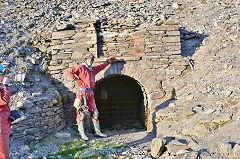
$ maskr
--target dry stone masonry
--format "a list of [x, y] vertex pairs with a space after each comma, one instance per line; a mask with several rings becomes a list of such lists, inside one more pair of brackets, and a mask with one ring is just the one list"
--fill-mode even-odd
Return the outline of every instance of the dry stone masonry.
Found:
[[[45, 138], [49, 134], [54, 132], [57, 130], [61, 130], [65, 125], [63, 114], [62, 102], [62, 98], [56, 90], [53, 95], [49, 93], [48, 96], [41, 96], [41, 93], [35, 93], [34, 92], [33, 97], [25, 98], [25, 102], [17, 102], [17, 103], [16, 107], [20, 110], [22, 114], [22, 118], [17, 121], [18, 122], [12, 124], [11, 138], [14, 139], [27, 143], [33, 140], [37, 140]], [[17, 96], [21, 96], [21, 98], [23, 98], [23, 94], [19, 93], [18, 92]]]
[[[144, 102], [146, 114], [146, 126], [149, 131], [153, 128], [152, 118], [153, 118], [152, 114], [154, 111], [156, 106], [165, 98], [172, 95], [172, 90], [168, 88], [164, 88], [162, 84], [165, 81], [179, 77], [186, 68], [188, 64], [188, 59], [182, 57], [181, 53], [180, 34], [178, 24], [170, 21], [160, 25], [151, 25], [141, 29], [132, 25], [110, 26], [109, 25], [101, 26], [100, 21], [87, 21], [81, 21], [75, 22], [74, 27], [68, 30], [59, 30], [52, 33], [52, 59], [48, 68], [51, 75], [54, 79], [60, 83], [62, 83], [68, 92], [73, 92], [76, 90], [76, 86], [69, 79], [66, 74], [67, 70], [72, 67], [83, 62], [83, 56], [88, 52], [94, 53], [97, 58], [95, 63], [99, 63], [104, 62], [109, 56], [115, 56], [118, 61], [97, 75], [96, 79], [97, 81], [111, 75], [124, 75], [135, 79], [141, 86], [145, 97]], [[70, 98], [70, 103], [65, 103], [66, 111], [72, 111], [70, 109], [73, 99], [71, 94], [66, 96]]]
[[[177, 2], [172, 0], [161, 1], [157, 0], [96, 0], [86, 1], [38, 0], [34, 1], [30, 0], [2, 0], [0, 4], [1, 11], [0, 16], [0, 62], [6, 62], [9, 70], [8, 75], [11, 79], [11, 109], [20, 109], [23, 116], [20, 122], [12, 124], [11, 145], [15, 143], [21, 144], [20, 140], [28, 141], [34, 139], [40, 139], [68, 124], [68, 120], [74, 120], [75, 115], [72, 106], [76, 86], [65, 76], [65, 71], [74, 65], [82, 62], [82, 55], [89, 51], [94, 52], [98, 58], [96, 62], [101, 62], [111, 55], [118, 56], [118, 62], [107, 68], [105, 72], [96, 77], [98, 82], [120, 75], [134, 79], [141, 87], [144, 98], [143, 106], [146, 110], [147, 128], [151, 130], [153, 120], [156, 124], [157, 138], [162, 139], [175, 137], [172, 142], [167, 141], [161, 158], [239, 158], [239, 128], [239, 95], [240, 89], [239, 74], [240, 62], [239, 39], [240, 35], [239, 28], [239, 8], [240, 4], [238, 0], [197, 0]], [[180, 57], [178, 53], [179, 42], [171, 43], [166, 41], [166, 36], [168, 41], [177, 40], [178, 36], [171, 35], [179, 32], [174, 31], [167, 37], [168, 30], [150, 29], [155, 27], [160, 28], [164, 26], [171, 27], [166, 21], [179, 21], [181, 45], [181, 54], [194, 60], [194, 70], [190, 71], [190, 67], [183, 72], [181, 68], [185, 67], [185, 58]], [[10, 152], [16, 154], [21, 151], [17, 157], [27, 158], [25, 151], [31, 148], [26, 147], [21, 150], [17, 145]], [[167, 43], [171, 49], [175, 48], [177, 55], [171, 60], [173, 53], [167, 58]], [[172, 150], [185, 149], [186, 144], [194, 151], [181, 150], [177, 152]], [[140, 146], [134, 151], [139, 154], [144, 149]], [[51, 74], [52, 79], [45, 75], [47, 68]], [[133, 141], [133, 137], [123, 138], [128, 142]], [[186, 139], [187, 142], [179, 143], [182, 139]], [[57, 92], [54, 83], [59, 87]], [[52, 47], [60, 47], [53, 51]], [[151, 149], [158, 151], [158, 147]], [[95, 19], [88, 22], [87, 19]], [[181, 78], [177, 78], [181, 72]], [[121, 134], [118, 140], [122, 140]]]

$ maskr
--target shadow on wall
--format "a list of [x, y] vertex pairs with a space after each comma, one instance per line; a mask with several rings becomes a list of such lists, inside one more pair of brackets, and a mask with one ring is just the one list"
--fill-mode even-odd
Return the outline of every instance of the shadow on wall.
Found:
[[163, 109], [168, 107], [170, 103], [173, 103], [175, 101], [176, 93], [175, 89], [173, 88], [171, 97], [167, 100], [159, 105], [155, 108], [155, 112], [153, 114], [153, 119], [155, 119], [156, 113], [157, 112], [159, 111], [157, 110]]
[[196, 49], [200, 47], [204, 38], [208, 37], [208, 35], [202, 34], [196, 32], [188, 31], [183, 28], [181, 28], [180, 31], [181, 47], [181, 55], [184, 57], [190, 57], [195, 53]]
[[97, 57], [99, 57], [104, 56], [103, 51], [103, 36], [101, 34], [102, 32], [100, 28], [101, 27], [101, 23], [98, 19], [95, 24], [94, 22], [94, 25], [97, 38]]
[[121, 59], [115, 59], [117, 60], [121, 60], [118, 62], [113, 63], [106, 69], [108, 70], [104, 71], [104, 78], [110, 75], [121, 75], [122, 69], [123, 71], [124, 65], [127, 63]]
[[[176, 92], [174, 88], [173, 87], [172, 93], [170, 98], [156, 107], [155, 110], [152, 115], [152, 121], [155, 121], [156, 117], [156, 113], [161, 109], [164, 109], [168, 107], [170, 103], [173, 103], [175, 101], [176, 97]], [[154, 128], [153, 126], [153, 130], [156, 130], [156, 124], [153, 124]]]
[[[73, 106], [74, 99], [76, 98], [76, 92], [74, 91], [72, 91], [68, 88], [60, 81], [56, 79], [52, 79], [52, 82], [59, 92], [61, 100], [63, 104], [63, 106], [65, 125], [66, 127], [70, 127], [76, 124], [75, 118], [76, 116], [76, 111], [74, 107]], [[75, 82], [73, 82], [72, 85], [75, 85], [73, 86], [77, 87], [77, 83]], [[66, 72], [66, 74], [67, 78], [71, 79], [68, 76]], [[71, 82], [70, 80], [68, 81]]]

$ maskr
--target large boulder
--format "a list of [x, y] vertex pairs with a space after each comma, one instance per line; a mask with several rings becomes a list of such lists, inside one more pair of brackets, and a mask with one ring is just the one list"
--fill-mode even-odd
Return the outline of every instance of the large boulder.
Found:
[[161, 138], [156, 138], [152, 140], [151, 147], [151, 153], [152, 157], [157, 158], [163, 153], [166, 143], [166, 140]]

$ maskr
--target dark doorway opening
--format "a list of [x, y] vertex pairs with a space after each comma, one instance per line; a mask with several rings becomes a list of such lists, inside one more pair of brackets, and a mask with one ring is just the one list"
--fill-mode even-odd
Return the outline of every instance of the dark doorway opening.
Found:
[[100, 80], [97, 82], [94, 90], [96, 103], [100, 114], [99, 119], [101, 123], [101, 128], [114, 128], [112, 129], [118, 128], [122, 129], [137, 128], [145, 128], [145, 111], [143, 91], [142, 91], [141, 87], [136, 80], [127, 76], [123, 75], [112, 75]]

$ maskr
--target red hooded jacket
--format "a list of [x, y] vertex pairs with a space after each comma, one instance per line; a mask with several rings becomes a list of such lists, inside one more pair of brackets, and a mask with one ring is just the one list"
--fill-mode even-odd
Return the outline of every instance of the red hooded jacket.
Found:
[[10, 112], [9, 106], [10, 98], [10, 91], [8, 87], [4, 86], [4, 87], [0, 89], [0, 111], [8, 111]]
[[95, 86], [95, 77], [97, 73], [98, 73], [105, 68], [109, 64], [106, 62], [102, 63], [104, 64], [96, 65], [98, 66], [88, 68], [85, 64], [81, 64], [74, 67], [69, 71], [68, 72], [69, 76], [73, 79], [77, 78], [73, 75], [76, 74], [80, 79], [81, 80], [77, 80], [78, 86], [82, 88], [88, 88], [93, 89]]
[[9, 137], [11, 129], [10, 127], [10, 123], [8, 120], [10, 113], [9, 105], [10, 99], [10, 92], [8, 87], [4, 86], [2, 87], [4, 88], [0, 88], [0, 131], [1, 129], [0, 138], [0, 159], [9, 159]]

